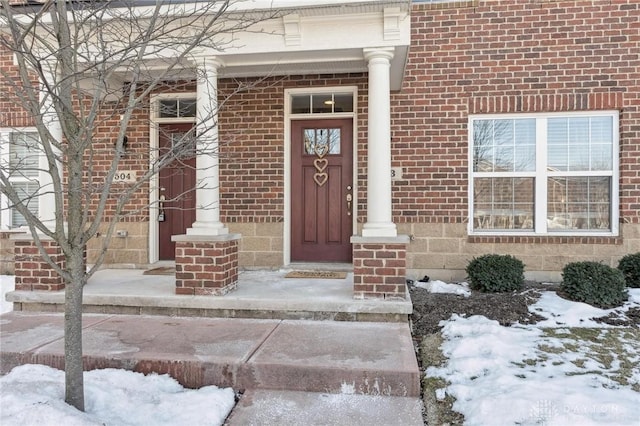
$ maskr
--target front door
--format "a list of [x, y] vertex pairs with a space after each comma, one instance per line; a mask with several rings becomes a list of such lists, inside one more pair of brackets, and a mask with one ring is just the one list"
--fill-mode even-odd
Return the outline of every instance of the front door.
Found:
[[351, 119], [329, 119], [325, 120], [313, 120], [291, 121], [291, 149], [292, 159], [291, 176], [292, 180], [291, 211], [291, 261], [328, 262], [351, 262], [352, 254], [350, 239], [352, 234], [353, 190], [353, 131]]
[[171, 241], [171, 236], [185, 234], [187, 229], [195, 222], [195, 139], [191, 132], [193, 125], [188, 123], [180, 124], [162, 124], [159, 129], [159, 142], [160, 156], [171, 150], [175, 152], [176, 158], [170, 165], [160, 170], [159, 175], [159, 203], [158, 207], [159, 235], [159, 260], [175, 260], [175, 243]]

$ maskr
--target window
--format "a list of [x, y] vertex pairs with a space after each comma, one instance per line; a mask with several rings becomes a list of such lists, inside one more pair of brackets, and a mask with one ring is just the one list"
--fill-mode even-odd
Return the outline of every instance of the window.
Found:
[[[27, 205], [28, 209], [36, 215], [39, 210], [39, 200], [37, 195], [39, 190], [39, 167], [40, 151], [38, 133], [29, 129], [20, 131], [13, 130], [5, 132], [0, 130], [0, 140], [2, 144], [2, 161], [4, 172], [8, 174], [12, 186]], [[3, 208], [2, 221], [3, 227], [13, 228], [26, 225], [24, 217], [15, 209], [11, 207], [11, 203], [3, 195], [2, 204]]]
[[469, 121], [470, 137], [470, 207], [471, 213], [470, 232], [496, 234], [514, 233], [529, 234], [596, 234], [617, 235], [618, 195], [618, 113], [608, 111], [602, 112], [559, 114], [525, 114], [509, 116], [472, 116]]
[[353, 112], [354, 110], [352, 93], [334, 93], [328, 92], [326, 93], [300, 94], [292, 95], [291, 102], [291, 114], [317, 114]]
[[316, 155], [321, 158], [328, 154], [333, 155], [340, 154], [341, 146], [341, 128], [312, 128], [310, 129], [304, 129], [304, 153], [308, 155]]
[[187, 117], [191, 118], [196, 116], [196, 98], [174, 98], [172, 99], [160, 99], [158, 102], [158, 118], [183, 118]]

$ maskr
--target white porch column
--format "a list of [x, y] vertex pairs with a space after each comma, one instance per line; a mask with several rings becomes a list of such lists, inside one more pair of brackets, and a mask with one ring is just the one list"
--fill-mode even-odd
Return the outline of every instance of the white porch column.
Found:
[[218, 110], [217, 94], [217, 86], [218, 68], [222, 67], [222, 62], [213, 57], [199, 57], [197, 61], [198, 72], [197, 87], [197, 131], [196, 184], [196, 220], [187, 231], [187, 235], [206, 235], [211, 236], [227, 234], [228, 230], [220, 221], [219, 170]]
[[[62, 211], [56, 211], [56, 195], [53, 183], [53, 178], [50, 171], [47, 157], [43, 151], [39, 161], [40, 174], [39, 174], [40, 194], [38, 198], [38, 210], [39, 217], [43, 224], [51, 231], [55, 230], [56, 220], [56, 214], [62, 215]], [[42, 119], [43, 124], [47, 128], [51, 138], [51, 147], [53, 154], [57, 157], [58, 179], [62, 183], [62, 169], [60, 144], [63, 138], [61, 124], [53, 104], [53, 100], [44, 82], [40, 81], [40, 87], [39, 98], [41, 107]], [[48, 62], [43, 64], [43, 70], [45, 79], [49, 86], [53, 88], [57, 86], [56, 72], [55, 70], [56, 64]], [[62, 204], [58, 208], [63, 209]]]
[[397, 237], [397, 229], [392, 220], [391, 169], [390, 112], [390, 62], [394, 54], [394, 48], [380, 48], [378, 49], [364, 49], [364, 56], [368, 63], [368, 155], [367, 192], [367, 221], [363, 226], [362, 237]]

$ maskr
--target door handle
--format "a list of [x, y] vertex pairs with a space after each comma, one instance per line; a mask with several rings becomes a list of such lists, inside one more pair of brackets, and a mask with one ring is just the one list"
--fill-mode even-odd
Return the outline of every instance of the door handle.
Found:
[[350, 216], [351, 216], [351, 210], [352, 194], [348, 193], [346, 196], [347, 206], [347, 215]]
[[166, 198], [165, 199], [165, 195], [161, 195], [159, 198], [159, 203], [158, 220], [159, 222], [163, 222], [165, 221], [164, 202]]

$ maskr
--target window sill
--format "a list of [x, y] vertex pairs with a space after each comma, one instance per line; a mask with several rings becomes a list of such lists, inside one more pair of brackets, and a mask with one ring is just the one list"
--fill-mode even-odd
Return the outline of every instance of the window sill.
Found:
[[606, 236], [600, 235], [513, 235], [488, 235], [475, 234], [467, 236], [467, 243], [497, 243], [540, 244], [592, 244], [615, 245], [620, 245], [624, 242], [622, 236], [618, 236], [610, 235]]

